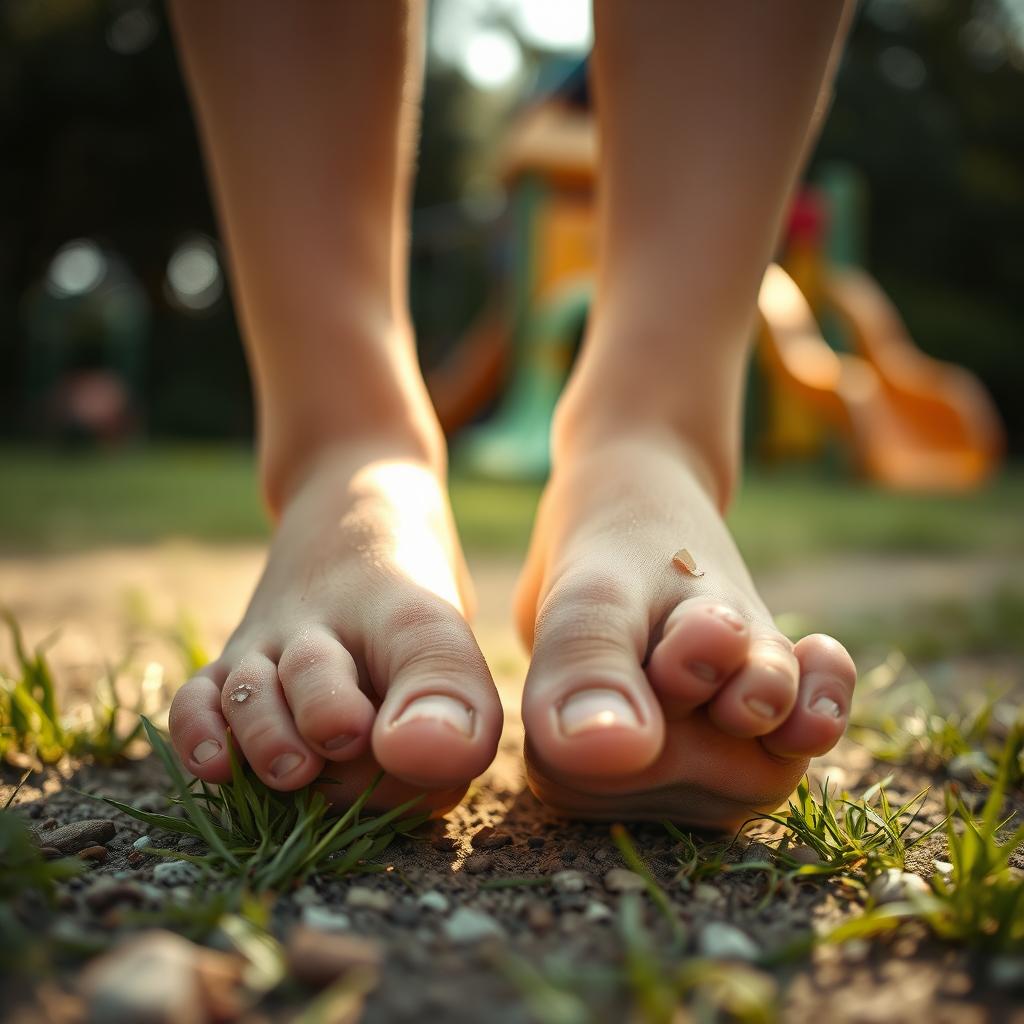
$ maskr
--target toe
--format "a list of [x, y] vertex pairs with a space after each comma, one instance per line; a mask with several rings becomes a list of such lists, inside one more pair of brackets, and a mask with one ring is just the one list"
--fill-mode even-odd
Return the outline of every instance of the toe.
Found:
[[531, 759], [537, 760], [547, 772], [575, 776], [617, 776], [641, 771], [657, 759], [664, 741], [664, 719], [657, 699], [641, 667], [648, 629], [642, 598], [610, 575], [561, 581], [546, 597], [537, 619], [531, 663], [524, 690], [523, 715]]
[[284, 791], [295, 790], [313, 781], [318, 775], [323, 763], [322, 758], [309, 748], [298, 733], [279, 681], [276, 665], [265, 654], [251, 653], [243, 658], [227, 678], [221, 696], [221, 709], [234, 737], [254, 771], [271, 788]]
[[221, 685], [228, 671], [215, 663], [202, 669], [175, 693], [169, 713], [169, 730], [172, 743], [182, 762], [193, 775], [211, 783], [227, 782], [231, 776], [230, 758], [228, 752], [227, 724], [221, 710]]
[[372, 730], [372, 750], [381, 767], [400, 780], [425, 789], [448, 789], [464, 785], [488, 768], [496, 753], [502, 725], [501, 705], [488, 668], [467, 623], [447, 602], [419, 597], [415, 605], [391, 610], [370, 635], [380, 638], [373, 672], [374, 684], [383, 699]]
[[856, 669], [852, 659], [844, 647], [831, 637], [817, 634], [803, 638], [794, 648], [801, 672], [798, 699], [790, 715], [776, 730], [762, 737], [761, 743], [770, 752], [783, 758], [806, 758], [821, 755], [832, 748], [845, 730], [856, 680]]
[[733, 609], [717, 601], [703, 598], [692, 598], [678, 604], [666, 621], [662, 637], [652, 652], [647, 665], [648, 678], [661, 700], [666, 717], [674, 718], [713, 698], [721, 685], [745, 663], [750, 645], [749, 623]]
[[752, 637], [746, 662], [728, 681], [709, 705], [708, 711], [711, 721], [725, 732], [736, 737], [748, 738], [768, 734], [783, 723], [795, 704], [799, 680], [799, 664], [789, 641], [774, 629], [764, 627]]
[[359, 687], [358, 672], [352, 657], [333, 634], [320, 627], [311, 627], [302, 631], [286, 644], [278, 664], [278, 674], [284, 695], [299, 733], [310, 747], [329, 761], [350, 761], [367, 750], [375, 713], [372, 703]]

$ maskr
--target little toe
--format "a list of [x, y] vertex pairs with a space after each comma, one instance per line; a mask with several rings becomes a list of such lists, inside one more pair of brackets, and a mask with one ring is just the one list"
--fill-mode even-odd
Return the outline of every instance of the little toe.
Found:
[[598, 579], [564, 582], [553, 587], [538, 616], [531, 662], [524, 689], [523, 714], [531, 758], [540, 762], [546, 771], [573, 776], [619, 776], [641, 771], [655, 761], [663, 747], [665, 724], [660, 705], [640, 665], [648, 631], [642, 606], [615, 579]]
[[790, 713], [796, 701], [800, 668], [789, 641], [775, 630], [764, 629], [753, 637], [746, 662], [719, 692], [707, 708], [711, 721], [726, 733], [743, 738], [762, 736], [778, 728]]
[[466, 621], [445, 602], [421, 600], [416, 606], [392, 613], [375, 635], [388, 638], [376, 684], [384, 696], [372, 732], [372, 750], [381, 767], [398, 779], [424, 789], [450, 789], [465, 785], [489, 766], [496, 753], [502, 725], [501, 703], [484, 659]]
[[794, 649], [801, 671], [799, 694], [792, 712], [777, 729], [761, 738], [762, 745], [771, 753], [784, 758], [808, 758], [824, 754], [838, 742], [846, 727], [856, 679], [856, 668], [848, 652], [837, 640], [821, 634], [814, 634], [799, 640]]
[[335, 636], [323, 627], [308, 627], [286, 644], [278, 663], [278, 674], [284, 695], [299, 733], [310, 747], [328, 760], [349, 761], [361, 755], [367, 748], [375, 714], [373, 704], [359, 686], [358, 671], [350, 654]]
[[722, 684], [745, 663], [750, 645], [750, 631], [747, 622], [733, 609], [717, 601], [704, 598], [692, 598], [677, 605], [666, 621], [662, 636], [652, 652], [647, 665], [647, 676], [661, 700], [667, 717], [674, 718], [713, 698]]
[[295, 790], [313, 781], [318, 776], [324, 760], [309, 748], [298, 733], [278, 678], [277, 667], [265, 654], [253, 653], [244, 657], [227, 678], [221, 696], [221, 709], [234, 737], [254, 772], [271, 788], [283, 791]]
[[215, 663], [205, 667], [177, 690], [172, 701], [169, 714], [169, 730], [172, 743], [182, 762], [193, 775], [207, 782], [222, 783], [230, 780], [231, 774], [227, 725], [221, 710], [221, 684], [228, 671]]

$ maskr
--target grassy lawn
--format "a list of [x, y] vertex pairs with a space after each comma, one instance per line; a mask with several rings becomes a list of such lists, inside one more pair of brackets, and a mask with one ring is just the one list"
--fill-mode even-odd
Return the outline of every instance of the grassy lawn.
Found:
[[[154, 447], [117, 454], [56, 454], [24, 449], [0, 450], [0, 544], [6, 552], [51, 552], [109, 544], [145, 543], [171, 536], [218, 542], [259, 540], [268, 534], [250, 453], [238, 447]], [[793, 473], [751, 472], [730, 517], [748, 560], [758, 567], [808, 556], [847, 552], [988, 553], [1012, 557], [1024, 554], [1021, 514], [1024, 509], [1024, 471], [1013, 469], [984, 491], [968, 496], [924, 496], [887, 493], [851, 482]], [[466, 546], [477, 553], [516, 553], [525, 546], [540, 487], [534, 485], [498, 484], [456, 476], [451, 483], [454, 506]]]

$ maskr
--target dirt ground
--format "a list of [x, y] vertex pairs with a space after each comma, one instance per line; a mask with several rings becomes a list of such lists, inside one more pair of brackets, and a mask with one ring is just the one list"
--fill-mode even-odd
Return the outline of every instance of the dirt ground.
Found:
[[[582, 988], [598, 995], [593, 1020], [633, 1020], [617, 989], [601, 996], [600, 969], [621, 969], [623, 948], [613, 923], [622, 894], [610, 871], [623, 865], [607, 827], [558, 820], [536, 802], [523, 783], [518, 696], [527, 663], [508, 621], [515, 566], [511, 561], [472, 559], [479, 599], [477, 633], [506, 705], [506, 725], [498, 759], [461, 806], [423, 842], [401, 842], [386, 854], [396, 872], [311, 886], [304, 897], [279, 900], [274, 923], [284, 930], [313, 904], [345, 915], [346, 931], [380, 942], [385, 952], [381, 982], [365, 1003], [366, 1021], [515, 1022], [537, 1019], [507, 966], [510, 954], [557, 971], [598, 971]], [[0, 558], [0, 603], [14, 611], [32, 642], [61, 627], [53, 658], [73, 689], [93, 677], [96, 667], [125, 648], [131, 622], [168, 625], [187, 612], [212, 652], [235, 624], [261, 565], [259, 548], [170, 543], [146, 548], [108, 549], [67, 556]], [[826, 947], [767, 976], [785, 1021], [881, 1022], [915, 1020], [980, 1022], [990, 1020], [1024, 1021], [1024, 1010], [1006, 990], [988, 984], [985, 970], [964, 953], [912, 936], [893, 945]], [[767, 603], [778, 611], [824, 610], [843, 616], [944, 596], [963, 598], [986, 593], [1020, 569], [998, 561], [859, 558], [776, 572], [759, 580]], [[666, 887], [686, 926], [688, 948], [707, 951], [715, 923], [738, 927], [761, 953], [779, 949], [814, 925], [844, 915], [842, 891], [819, 883], [800, 886], [763, 906], [756, 876], [735, 875], [689, 891], [674, 881], [678, 867], [670, 837], [660, 826], [635, 826], [632, 833], [652, 872]], [[32, 778], [17, 804], [34, 822], [54, 818], [59, 825], [85, 816], [113, 818], [118, 828], [108, 861], [93, 868], [66, 906], [77, 927], [103, 935], [117, 928], [116, 920], [90, 910], [89, 892], [108, 874], [151, 889], [153, 862], [130, 864], [128, 858], [145, 826], [70, 792], [71, 785], [132, 801], [145, 797], [161, 801], [161, 776], [151, 764], [118, 769], [88, 767]], [[815, 770], [854, 790], [885, 773], [860, 749], [846, 743]], [[81, 1020], [81, 1004], [20, 990], [16, 1001], [5, 1001], [11, 1020]], [[139, 659], [155, 658], [167, 664], [169, 683], [179, 682], [180, 669], [166, 642], [153, 641], [151, 627]], [[893, 782], [893, 796], [909, 795], [933, 780], [905, 771]], [[461, 934], [451, 922], [464, 909], [474, 910], [479, 933]], [[296, 1004], [285, 1002], [247, 1020], [291, 1019]], [[647, 921], [658, 944], [669, 941], [660, 920], [649, 905]], [[971, 662], [951, 674], [959, 680], [989, 672], [989, 666]], [[494, 887], [508, 879], [541, 879], [538, 885]], [[926, 817], [940, 814], [938, 798], [929, 801]], [[352, 889], [372, 890], [377, 897], [352, 896]]]

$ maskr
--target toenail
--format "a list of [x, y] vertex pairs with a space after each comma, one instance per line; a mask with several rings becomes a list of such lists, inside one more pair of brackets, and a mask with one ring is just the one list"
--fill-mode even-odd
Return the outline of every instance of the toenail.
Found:
[[632, 704], [620, 691], [606, 688], [580, 691], [567, 698], [559, 709], [559, 720], [563, 734], [570, 736], [592, 730], [614, 726], [639, 727], [640, 721]]
[[767, 719], [771, 719], [776, 717], [778, 713], [777, 707], [766, 701], [755, 697], [747, 697], [744, 702], [751, 712], [759, 717]]
[[719, 674], [716, 668], [708, 663], [700, 662], [690, 662], [687, 667], [690, 672], [699, 678], [709, 683], [713, 683], [717, 681]]
[[811, 706], [812, 711], [824, 716], [838, 719], [842, 716], [843, 712], [842, 706], [834, 699], [825, 695], [821, 695], [815, 699]]
[[300, 753], [291, 752], [280, 755], [271, 762], [270, 767], [270, 773], [275, 779], [279, 779], [290, 773], [304, 761], [304, 757]]
[[355, 734], [341, 734], [321, 744], [325, 749], [334, 751], [339, 750], [349, 745], [358, 738]]
[[737, 612], [725, 607], [720, 606], [712, 609], [713, 613], [724, 622], [736, 631], [741, 633], [746, 627], [746, 622]]
[[212, 739], [206, 739], [197, 744], [192, 753], [192, 760], [198, 764], [202, 764], [213, 758], [222, 748], [220, 743]]
[[461, 701], [443, 694], [433, 694], [417, 698], [408, 704], [401, 713], [392, 720], [392, 727], [405, 725], [411, 722], [425, 720], [438, 722], [468, 737], [473, 734], [473, 709]]

